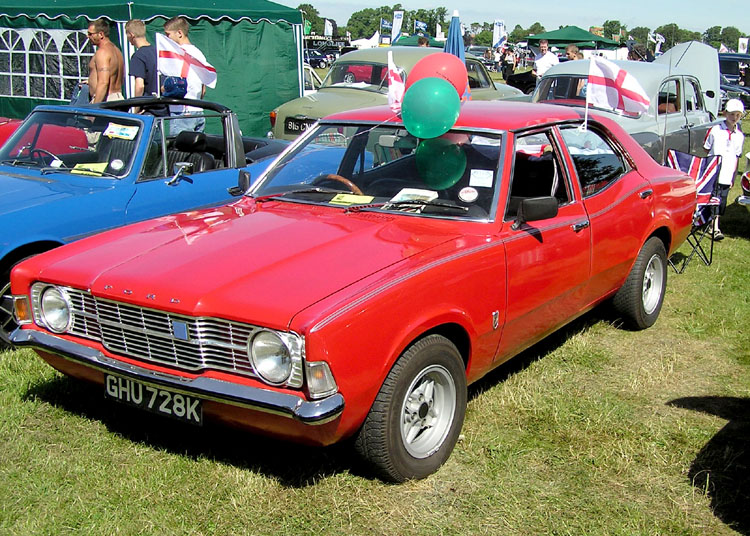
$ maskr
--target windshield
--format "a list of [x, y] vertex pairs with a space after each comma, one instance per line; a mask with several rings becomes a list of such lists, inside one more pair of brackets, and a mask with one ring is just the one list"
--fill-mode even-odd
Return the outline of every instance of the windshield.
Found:
[[385, 64], [371, 63], [354, 63], [337, 61], [331, 68], [322, 84], [322, 88], [333, 87], [343, 87], [370, 90], [371, 91], [387, 91], [388, 84], [387, 71], [387, 67]]
[[463, 131], [451, 131], [438, 138], [417, 139], [399, 125], [329, 125], [321, 124], [298, 146], [273, 166], [262, 181], [252, 190], [255, 199], [272, 198], [276, 200], [331, 205], [350, 210], [376, 210], [448, 218], [485, 219], [494, 217], [495, 194], [498, 187], [497, 172], [501, 142], [501, 135]]
[[132, 164], [142, 126], [140, 122], [125, 118], [50, 111], [40, 111], [32, 113], [0, 150], [0, 162], [5, 165], [39, 168], [43, 170], [101, 177], [122, 177], [128, 173]]

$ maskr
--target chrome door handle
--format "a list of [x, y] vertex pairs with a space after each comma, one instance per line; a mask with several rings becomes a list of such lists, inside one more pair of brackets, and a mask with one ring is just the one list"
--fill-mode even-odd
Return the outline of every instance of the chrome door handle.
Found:
[[653, 191], [652, 189], [648, 189], [639, 193], [639, 197], [642, 199], [645, 199], [653, 195]]
[[590, 226], [590, 222], [587, 220], [580, 222], [571, 225], [572, 230], [576, 232], [578, 232]]

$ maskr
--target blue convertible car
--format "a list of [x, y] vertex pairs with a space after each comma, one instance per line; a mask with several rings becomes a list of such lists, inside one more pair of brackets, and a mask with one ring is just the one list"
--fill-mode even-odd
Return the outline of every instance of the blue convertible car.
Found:
[[[87, 107], [43, 106], [36, 108], [0, 149], [0, 348], [8, 345], [6, 334], [15, 327], [9, 288], [9, 273], [14, 264], [27, 257], [100, 231], [157, 216], [224, 203], [238, 192], [238, 180], [245, 171], [257, 178], [269, 162], [268, 157], [282, 150], [287, 143], [261, 138], [242, 138], [236, 115], [226, 107], [209, 102], [145, 97]], [[170, 137], [169, 117], [130, 113], [132, 107], [147, 109], [172, 103], [199, 106], [206, 121], [206, 133], [186, 131]], [[242, 183], [247, 184], [248, 178], [245, 174]]]

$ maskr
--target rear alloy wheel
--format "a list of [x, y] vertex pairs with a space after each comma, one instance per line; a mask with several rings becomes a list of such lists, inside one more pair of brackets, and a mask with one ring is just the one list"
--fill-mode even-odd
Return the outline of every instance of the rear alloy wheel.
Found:
[[397, 361], [385, 380], [355, 441], [356, 449], [385, 479], [396, 482], [423, 478], [435, 472], [449, 457], [459, 436], [466, 410], [467, 394], [464, 364], [459, 352], [449, 340], [439, 335], [430, 335], [418, 341], [408, 348]]
[[659, 315], [663, 302], [667, 278], [667, 265], [666, 250], [662, 241], [655, 237], [651, 237], [643, 246], [625, 283], [613, 298], [614, 307], [629, 327], [638, 330], [648, 328], [654, 324]]

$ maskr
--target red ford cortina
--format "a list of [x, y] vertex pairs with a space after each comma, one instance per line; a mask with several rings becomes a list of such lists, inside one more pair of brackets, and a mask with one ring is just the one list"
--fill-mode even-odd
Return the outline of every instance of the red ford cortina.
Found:
[[416, 139], [387, 107], [347, 112], [322, 120], [284, 153], [240, 200], [226, 206], [159, 218], [91, 237], [29, 259], [13, 270], [12, 289], [19, 328], [11, 335], [15, 345], [31, 345], [44, 360], [67, 375], [101, 384], [104, 397], [195, 424], [211, 419], [292, 440], [325, 446], [353, 435], [355, 447], [383, 478], [395, 481], [426, 477], [447, 460], [462, 429], [469, 383], [604, 300], [611, 300], [625, 323], [636, 330], [651, 326], [659, 315], [665, 291], [668, 256], [685, 240], [697, 197], [691, 178], [656, 164], [615, 122], [590, 117], [586, 129], [578, 110], [538, 104], [491, 102], [466, 102], [454, 127], [440, 138]]

